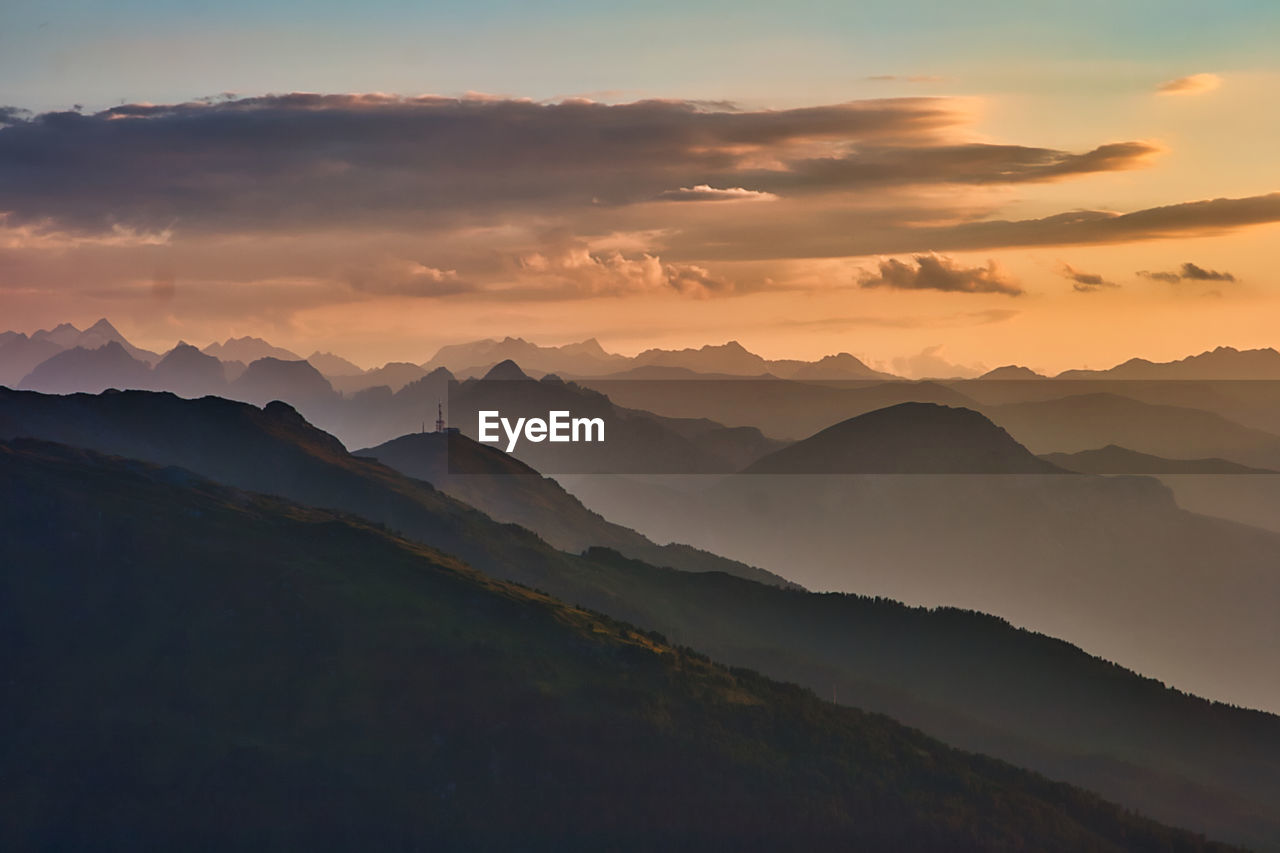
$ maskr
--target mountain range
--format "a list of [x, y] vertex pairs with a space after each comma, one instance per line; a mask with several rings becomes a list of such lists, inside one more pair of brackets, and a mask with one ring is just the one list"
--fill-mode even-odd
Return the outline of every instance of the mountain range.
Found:
[[[729, 664], [748, 666], [869, 710], [882, 711], [958, 746], [979, 750], [1090, 788], [1142, 812], [1261, 849], [1280, 849], [1280, 824], [1270, 806], [1280, 795], [1280, 718], [1192, 698], [1057, 641], [973, 612], [912, 608], [880, 598], [787, 590], [717, 571], [690, 572], [658, 567], [596, 547], [579, 556], [558, 551], [527, 530], [493, 520], [426, 484], [350, 454], [283, 403], [257, 407], [213, 398], [194, 400], [143, 392], [58, 397], [0, 390], [0, 437], [31, 436], [182, 468], [227, 484], [362, 517], [410, 540], [458, 556], [493, 578], [514, 580], [665, 635]], [[253, 499], [231, 499], [232, 515], [214, 514], [207, 533], [189, 532], [213, 510], [173, 496], [146, 496], [138, 503], [92, 497], [123, 478], [118, 469], [109, 475], [76, 469], [61, 480], [75, 486], [48, 500], [49, 475], [5, 478], [27, 497], [3, 502], [5, 512], [40, 512], [69, 499], [71, 508], [46, 525], [15, 521], [11, 529], [60, 538], [58, 548], [101, 547], [131, 567], [138, 548], [165, 547], [162, 565], [181, 568], [209, 542], [223, 548]], [[271, 563], [301, 571], [317, 562], [296, 549], [322, 544], [324, 559], [346, 553], [324, 534], [344, 522], [307, 532], [290, 526], [266, 553], [292, 549]], [[292, 587], [276, 585], [271, 598], [247, 591], [237, 594], [247, 613], [258, 613], [263, 601], [278, 602], [303, 643], [324, 636], [323, 624], [298, 609]], [[204, 637], [184, 626], [184, 635], [158, 629], [177, 671], [190, 672], [179, 637]], [[174, 489], [193, 486], [192, 475], [171, 468], [152, 475]], [[155, 608], [189, 627], [190, 605], [161, 600]], [[195, 624], [229, 625], [226, 608], [215, 606]], [[265, 579], [276, 574], [252, 571], [252, 558], [227, 555], [224, 562]], [[364, 695], [358, 689], [302, 690], [307, 697]], [[164, 699], [164, 707], [203, 708], [202, 693], [192, 699]], [[341, 658], [363, 672], [403, 673], [400, 665], [369, 669], [356, 658]], [[113, 610], [89, 598], [82, 612], [112, 619]], [[307, 670], [282, 663], [265, 670], [265, 677]], [[474, 595], [461, 605], [463, 614], [485, 613]], [[351, 562], [369, 568], [368, 551], [361, 546]], [[42, 538], [25, 553], [33, 559], [47, 552]], [[65, 693], [79, 713], [96, 706]], [[44, 624], [33, 618], [3, 621], [6, 626]], [[202, 689], [215, 692], [222, 679], [201, 679]], [[83, 671], [100, 672], [104, 662], [91, 658]], [[54, 559], [65, 570], [91, 562]], [[1093, 478], [1054, 476], [1055, 481], [1092, 482]], [[109, 584], [114, 572], [96, 571], [95, 578]], [[107, 737], [95, 742], [130, 744], [131, 740]], [[341, 637], [362, 638], [362, 632], [342, 630]], [[844, 506], [846, 516], [857, 517], [859, 507]], [[325, 588], [356, 591], [348, 582]], [[791, 730], [780, 717], [773, 731]], [[272, 541], [265, 530], [252, 541]], [[251, 655], [258, 640], [241, 645]]]
[[629, 850], [1216, 850], [1219, 846], [1133, 815], [1093, 795], [984, 757], [963, 753], [881, 716], [828, 704], [801, 690], [670, 645], [659, 635], [480, 574], [439, 551], [413, 544], [367, 522], [215, 485], [190, 474], [44, 443], [0, 444], [0, 525], [18, 534], [0, 540], [5, 586], [5, 763], [0, 788], [11, 807], [0, 816], [0, 836], [8, 849], [221, 847]]

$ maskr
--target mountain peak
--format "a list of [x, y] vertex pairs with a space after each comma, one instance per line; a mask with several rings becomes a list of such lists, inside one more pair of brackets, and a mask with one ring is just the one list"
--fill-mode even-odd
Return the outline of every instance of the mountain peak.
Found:
[[764, 457], [746, 469], [746, 473], [843, 474], [853, 473], [880, 474], [1043, 474], [1062, 473], [1062, 469], [1033, 455], [1001, 428], [974, 410], [931, 403], [905, 402], [845, 420], [795, 444]]
[[529, 376], [511, 359], [506, 359], [496, 364], [488, 370], [482, 380], [530, 380]]

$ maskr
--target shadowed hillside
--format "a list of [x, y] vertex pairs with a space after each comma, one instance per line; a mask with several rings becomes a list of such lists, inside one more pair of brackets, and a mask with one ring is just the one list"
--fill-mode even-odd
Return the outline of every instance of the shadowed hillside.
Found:
[[7, 689], [3, 705], [5, 773], [0, 782], [7, 803], [0, 830], [6, 848], [280, 847], [772, 850], [1210, 850], [1216, 846], [1132, 816], [1092, 795], [982, 757], [960, 753], [890, 720], [835, 706], [744, 670], [728, 670], [621, 623], [479, 575], [444, 555], [391, 537], [363, 522], [213, 486], [179, 470], [151, 468], [52, 445], [0, 445], [0, 524], [16, 533], [0, 541]]
[[653, 630], [733, 664], [751, 666], [870, 710], [883, 711], [958, 745], [997, 755], [1105, 793], [1132, 808], [1262, 849], [1280, 850], [1280, 826], [1270, 805], [1280, 798], [1280, 719], [1187, 697], [1072, 647], [976, 613], [925, 610], [856, 595], [818, 595], [769, 587], [716, 572], [694, 573], [658, 568], [599, 550], [580, 557], [558, 552], [518, 526], [499, 524], [428, 486], [375, 463], [350, 457], [333, 438], [315, 429], [282, 403], [261, 409], [217, 399], [187, 401], [163, 394], [133, 393], [63, 397], [0, 390], [0, 437], [35, 435], [190, 469], [237, 486], [355, 513], [404, 533], [405, 537], [459, 556], [494, 577], [515, 580]]

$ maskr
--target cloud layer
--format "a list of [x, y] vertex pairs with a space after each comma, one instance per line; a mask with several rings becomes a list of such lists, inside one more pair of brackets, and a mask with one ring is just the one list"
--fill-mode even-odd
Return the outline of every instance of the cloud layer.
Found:
[[910, 263], [891, 258], [880, 261], [877, 273], [865, 273], [859, 280], [859, 286], [866, 288], [884, 287], [907, 290], [932, 290], [965, 293], [998, 293], [1013, 296], [1021, 295], [1024, 291], [1017, 283], [1003, 274], [992, 259], [985, 267], [963, 267], [946, 257], [934, 255], [918, 255]]

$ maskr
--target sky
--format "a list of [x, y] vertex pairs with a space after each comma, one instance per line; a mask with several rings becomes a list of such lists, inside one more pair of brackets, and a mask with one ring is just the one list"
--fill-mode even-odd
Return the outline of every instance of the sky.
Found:
[[1280, 3], [1038, 2], [689, 3], [327, 3], [8, 2], [0, 6], [0, 327], [24, 332], [106, 316], [134, 342], [155, 349], [252, 334], [301, 352], [329, 349], [369, 367], [390, 360], [425, 361], [440, 345], [509, 334], [552, 345], [594, 336], [614, 352], [737, 341], [767, 357], [817, 358], [841, 350], [907, 375], [975, 372], [1013, 362], [1046, 371], [1110, 365], [1136, 355], [1163, 361], [1212, 348], [1276, 346], [1280, 304], [1274, 245], [1280, 234], [1280, 112], [1271, 107], [1280, 88]]

